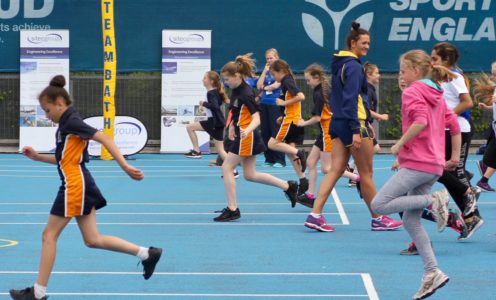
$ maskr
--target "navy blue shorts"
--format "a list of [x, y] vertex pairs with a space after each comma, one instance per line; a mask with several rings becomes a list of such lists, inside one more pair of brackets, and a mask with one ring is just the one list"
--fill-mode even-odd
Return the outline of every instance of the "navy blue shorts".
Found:
[[263, 143], [262, 139], [258, 130], [255, 130], [246, 137], [245, 138], [241, 138], [239, 133], [239, 129], [236, 128], [236, 136], [234, 140], [230, 146], [228, 151], [237, 155], [244, 157], [256, 155], [266, 151], [266, 147]]
[[272, 137], [281, 142], [289, 143], [293, 143], [297, 145], [302, 145], [304, 140], [304, 127], [300, 127], [292, 123], [283, 123], [278, 125], [277, 125], [276, 129]]
[[207, 120], [201, 121], [199, 122], [204, 131], [208, 133], [212, 138], [218, 141], [223, 141], [224, 130], [224, 126], [219, 127], [215, 127], [214, 124], [213, 120], [209, 119]]
[[[339, 120], [333, 119], [330, 125], [329, 132], [333, 140], [334, 139], [339, 137], [341, 141], [346, 147], [350, 147], [353, 143], [353, 132], [349, 125], [347, 120]], [[371, 139], [372, 134], [368, 127], [368, 122], [364, 121], [360, 121], [361, 125], [360, 132], [361, 139]]]

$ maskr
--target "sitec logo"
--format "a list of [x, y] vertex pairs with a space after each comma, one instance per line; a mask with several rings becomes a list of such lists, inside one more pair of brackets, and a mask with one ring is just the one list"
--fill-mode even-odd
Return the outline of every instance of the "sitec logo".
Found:
[[[345, 16], [354, 14], [355, 8], [367, 2], [371, 2], [373, 0], [335, 0], [331, 1], [321, 0], [304, 0], [312, 5], [319, 7], [331, 20], [323, 20], [313, 15], [306, 13], [302, 13], [302, 21], [304, 29], [311, 40], [321, 47], [332, 43], [324, 39], [328, 37], [334, 36], [333, 49], [339, 49], [340, 41], [345, 38], [340, 36], [341, 28], [342, 26], [346, 26], [350, 27], [350, 24], [341, 24]], [[372, 24], [374, 14], [373, 12], [369, 12], [362, 15], [354, 16], [353, 19], [360, 23], [361, 27], [367, 30], [369, 30]], [[322, 24], [332, 23], [333, 29], [327, 27]], [[329, 33], [333, 31], [334, 35]], [[329, 6], [332, 6], [332, 10]]]
[[201, 42], [205, 40], [203, 36], [199, 34], [190, 34], [186, 36], [180, 36], [178, 35], [169, 37], [169, 41], [175, 44], [182, 44], [190, 42]]

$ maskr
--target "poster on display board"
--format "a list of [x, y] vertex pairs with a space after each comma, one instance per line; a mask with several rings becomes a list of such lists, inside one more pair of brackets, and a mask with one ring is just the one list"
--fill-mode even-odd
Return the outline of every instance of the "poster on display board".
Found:
[[[161, 152], [174, 153], [186, 152], [193, 147], [185, 127], [189, 124], [206, 119], [206, 113], [199, 106], [199, 101], [206, 101], [206, 90], [202, 82], [204, 74], [211, 69], [211, 30], [162, 30], [162, 79], [161, 124]], [[201, 152], [209, 152], [209, 135], [205, 132], [197, 132]]]
[[38, 101], [38, 96], [44, 88], [48, 86], [51, 79], [57, 75], [63, 75], [66, 79], [66, 89], [68, 89], [69, 75], [69, 30], [24, 30], [20, 32], [20, 117], [19, 148], [21, 151], [24, 146], [31, 146], [36, 150], [42, 152], [53, 152], [55, 149], [55, 134], [57, 129], [57, 125], [47, 118]]

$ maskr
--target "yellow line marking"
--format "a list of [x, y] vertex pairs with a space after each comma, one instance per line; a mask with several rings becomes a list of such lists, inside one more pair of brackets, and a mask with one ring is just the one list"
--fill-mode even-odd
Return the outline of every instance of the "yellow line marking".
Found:
[[14, 246], [18, 244], [18, 242], [17, 241], [2, 239], [0, 239], [0, 243], [5, 242], [3, 243], [7, 243], [3, 245], [0, 245], [0, 248], [2, 248]]

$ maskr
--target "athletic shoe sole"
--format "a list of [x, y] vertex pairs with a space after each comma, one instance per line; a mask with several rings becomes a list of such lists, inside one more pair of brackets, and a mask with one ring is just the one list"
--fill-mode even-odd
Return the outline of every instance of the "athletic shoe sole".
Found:
[[319, 226], [312, 223], [306, 222], [305, 221], [304, 225], [309, 228], [312, 229], [317, 230], [323, 232], [331, 232], [335, 231], [333, 229], [329, 230], [330, 229], [325, 229]]
[[426, 294], [419, 298], [414, 298], [414, 300], [419, 300], [427, 298], [434, 294], [437, 290], [445, 286], [449, 281], [449, 277], [445, 277], [447, 278], [438, 286], [430, 292], [427, 294]]
[[404, 225], [400, 225], [398, 226], [385, 228], [379, 227], [381, 228], [371, 228], [371, 231], [389, 231], [396, 230], [402, 227]]

